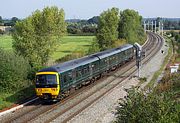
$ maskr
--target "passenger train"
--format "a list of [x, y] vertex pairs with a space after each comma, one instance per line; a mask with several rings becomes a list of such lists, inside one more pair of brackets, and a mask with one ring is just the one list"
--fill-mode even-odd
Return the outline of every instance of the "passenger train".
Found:
[[57, 65], [46, 68], [39, 70], [36, 74], [36, 81], [35, 85], [36, 95], [41, 98], [39, 99], [48, 100], [56, 100], [61, 99], [65, 97], [69, 94], [72, 89], [77, 89], [84, 85], [86, 85], [92, 82], [93, 82], [99, 78], [104, 74], [110, 71], [115, 69], [120, 66], [134, 58], [135, 54], [135, 50], [134, 46], [130, 44], [127, 44], [116, 48], [100, 52], [87, 56], [77, 59], [58, 64]]

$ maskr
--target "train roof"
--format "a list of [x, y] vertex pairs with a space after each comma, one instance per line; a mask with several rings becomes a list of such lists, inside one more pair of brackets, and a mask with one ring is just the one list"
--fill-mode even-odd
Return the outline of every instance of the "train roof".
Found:
[[75, 68], [80, 66], [85, 65], [92, 62], [97, 61], [100, 59], [107, 57], [112, 55], [123, 51], [129, 48], [131, 48], [134, 46], [130, 44], [125, 44], [127, 45], [120, 46], [120, 47], [108, 50], [93, 54], [92, 55], [83, 57], [78, 59], [72, 60], [62, 63], [46, 68], [40, 70], [37, 72], [57, 72], [61, 73]]
[[100, 59], [113, 55], [128, 49], [133, 47], [134, 46], [130, 44], [126, 44], [117, 48], [115, 48], [108, 50], [93, 54], [95, 56], [99, 57]]
[[45, 68], [39, 71], [40, 72], [48, 72], [52, 71], [55, 72], [59, 72], [61, 73], [75, 68], [80, 66], [85, 65], [92, 62], [99, 60], [98, 57], [92, 56], [86, 56], [78, 59], [72, 60], [62, 63], [55, 65], [51, 67]]

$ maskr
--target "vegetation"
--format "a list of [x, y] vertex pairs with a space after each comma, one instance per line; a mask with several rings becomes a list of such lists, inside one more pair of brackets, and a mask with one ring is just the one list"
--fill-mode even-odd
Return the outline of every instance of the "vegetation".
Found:
[[100, 17], [97, 16], [95, 16], [87, 20], [83, 20], [75, 19], [66, 20], [67, 24], [67, 30], [68, 34], [79, 35], [95, 35], [97, 31], [98, 18]]
[[165, 19], [163, 23], [164, 25], [164, 29], [167, 30], [180, 30], [180, 20], [171, 20]]
[[51, 59], [54, 61], [59, 62], [65, 62], [65, 61], [81, 57], [85, 55], [89, 52], [89, 47], [91, 47], [91, 43], [93, 42], [94, 36], [64, 36], [59, 43], [60, 44], [62, 44], [58, 46]]
[[15, 104], [18, 104], [23, 102], [29, 98], [35, 95], [35, 92], [34, 87], [32, 84], [31, 86], [24, 88], [19, 89], [19, 90], [8, 92], [1, 92], [0, 97], [0, 110], [4, 109], [5, 108], [9, 107]]
[[127, 10], [122, 11], [120, 14], [119, 31], [118, 29], [119, 33], [119, 38], [127, 39], [128, 43], [133, 43], [137, 42], [141, 44], [145, 41], [145, 34], [141, 24], [142, 20], [142, 18], [136, 11], [127, 9]]
[[174, 55], [172, 60], [174, 60], [171, 62], [175, 63], [176, 62], [180, 62], [180, 32], [173, 31], [170, 31], [166, 32], [166, 33], [168, 37], [170, 41], [171, 39], [171, 41], [173, 45], [173, 51]]
[[2, 17], [0, 15], [0, 27], [2, 25], [3, 21]]
[[8, 92], [15, 91], [22, 88], [26, 87], [30, 85], [28, 82], [27, 78], [30, 71], [30, 67], [28, 61], [21, 56], [19, 56], [15, 54], [12, 52], [5, 51], [1, 49], [0, 50], [0, 69], [0, 89], [1, 93], [4, 92]]
[[0, 48], [4, 48], [2, 49], [6, 50], [12, 51], [12, 36], [8, 35], [3, 35], [1, 36], [0, 37]]
[[97, 41], [99, 45], [100, 50], [105, 50], [111, 48], [112, 48], [112, 47], [114, 43], [118, 38], [118, 31], [119, 15], [119, 10], [117, 8], [113, 8], [111, 9], [107, 9], [109, 10], [105, 11], [100, 15], [99, 20], [97, 35]]
[[[89, 50], [89, 46], [90, 48], [93, 43], [94, 45], [94, 41], [93, 41], [95, 37], [93, 36], [63, 36], [57, 43], [57, 47], [53, 54], [50, 57], [50, 58], [48, 62], [53, 62], [62, 58], [65, 59], [62, 57], [66, 57], [66, 55], [69, 55], [75, 53], [90, 53]], [[8, 35], [3, 35], [1, 36], [0, 37], [0, 47], [4, 49], [4, 50], [13, 51], [12, 46], [12, 36]]]
[[[139, 90], [134, 88], [127, 91], [128, 95], [125, 100], [122, 99], [118, 106], [116, 115], [117, 119], [116, 122], [119, 123], [147, 123], [145, 122], [152, 123], [179, 123], [180, 121], [179, 112], [180, 114], [180, 107], [178, 98], [179, 92], [174, 91], [174, 89], [180, 89], [179, 81], [178, 77], [173, 83], [171, 83], [169, 87], [170, 88], [164, 88], [165, 83], [160, 85], [151, 93], [147, 93], [147, 91], [137, 91]], [[163, 88], [164, 90], [161, 89]]]
[[[100, 50], [103, 50], [119, 46], [118, 44], [124, 44], [120, 42], [123, 41], [127, 42], [125, 43], [130, 43], [132, 44], [136, 42], [140, 43], [142, 45], [145, 40], [145, 34], [141, 24], [142, 20], [142, 17], [136, 11], [127, 9], [128, 10], [121, 11], [119, 15], [119, 11], [117, 8], [113, 8], [111, 9], [107, 9], [109, 10], [105, 11], [100, 15], [99, 20], [98, 28], [97, 33], [97, 41], [99, 45]], [[121, 43], [118, 43], [119, 42]]]
[[65, 34], [66, 30], [66, 25], [64, 19], [64, 12], [61, 8], [60, 10], [56, 7], [45, 7], [42, 12], [38, 10], [33, 13], [32, 15], [20, 22], [17, 22], [14, 28], [15, 28], [14, 32], [13, 33], [13, 47], [17, 53], [27, 58], [31, 66], [35, 68], [38, 68], [48, 62], [49, 57], [57, 47], [57, 41]]

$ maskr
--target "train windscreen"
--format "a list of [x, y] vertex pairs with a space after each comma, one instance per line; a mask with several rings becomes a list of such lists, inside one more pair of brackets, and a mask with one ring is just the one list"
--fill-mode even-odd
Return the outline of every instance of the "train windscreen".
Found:
[[36, 87], [57, 87], [57, 79], [56, 75], [52, 74], [44, 74], [40, 75], [37, 75], [36, 78]]

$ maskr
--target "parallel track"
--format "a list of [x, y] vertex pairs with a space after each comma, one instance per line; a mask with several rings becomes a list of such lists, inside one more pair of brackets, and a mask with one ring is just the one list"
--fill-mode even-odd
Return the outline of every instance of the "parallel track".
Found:
[[[109, 92], [118, 85], [120, 84], [118, 83], [121, 82], [126, 79], [131, 75], [136, 73], [137, 69], [133, 67], [132, 69], [131, 67], [126, 70], [130, 73], [128, 73], [120, 80], [119, 79], [118, 76], [119, 78], [122, 74], [116, 76], [116, 78], [110, 82], [109, 83], [108, 85], [104, 86], [101, 90], [97, 90], [96, 94], [98, 92], [99, 92], [104, 89], [106, 91], [104, 91], [95, 98], [90, 101], [88, 101], [88, 104], [87, 101], [81, 100], [81, 102], [80, 102], [76, 104], [75, 104], [68, 109], [67, 109], [62, 113], [60, 112], [53, 116], [53, 117], [46, 121], [46, 123], [53, 122], [51, 121], [56, 122], [61, 122], [65, 123], [70, 120], [78, 114], [88, 107], [94, 102], [98, 100], [98, 99], [103, 97], [103, 96]], [[157, 42], [158, 43], [148, 43], [150, 44], [143, 46], [145, 47], [150, 46], [152, 46], [152, 48], [146, 53], [148, 53], [148, 57], [143, 59], [143, 64], [148, 62], [159, 50], [163, 44], [162, 41], [158, 35], [157, 37], [153, 37], [156, 38]], [[92, 97], [94, 93], [87, 97], [86, 98], [86, 99], [90, 98], [91, 95]], [[116, 83], [112, 83], [117, 80], [118, 80], [120, 81], [119, 82]], [[103, 88], [107, 88], [110, 85], [114, 85], [112, 86], [111, 86], [107, 89], [106, 90]], [[79, 107], [81, 108], [77, 109], [76, 110], [77, 105], [80, 105]], [[67, 115], [62, 115], [66, 112], [70, 112], [71, 113], [67, 113], [66, 114]], [[79, 104], [81, 103], [87, 103], [83, 105], [81, 105]], [[154, 45], [154, 44], [158, 44], [156, 45]], [[154, 34], [153, 36], [155, 36]], [[151, 45], [153, 44], [153, 45], [154, 46]], [[132, 72], [129, 72], [130, 71]], [[73, 111], [70, 111], [71, 110]]]
[[[49, 105], [43, 104], [45, 105], [39, 104], [39, 101], [30, 105], [37, 105], [22, 113], [21, 112], [17, 115], [3, 121], [2, 122], [28, 122], [28, 121], [32, 122], [42, 118], [45, 116], [47, 119], [46, 122], [50, 122], [57, 118], [58, 117], [63, 116], [63, 120], [60, 121], [62, 122], [66, 122], [86, 108], [91, 104], [97, 100], [110, 91], [115, 87], [121, 82], [129, 76], [130, 76], [135, 73], [137, 69], [136, 69], [135, 65], [135, 61], [132, 61], [122, 66], [119, 71], [119, 69], [111, 73], [110, 74], [111, 80], [106, 83], [102, 84], [102, 86], [98, 87], [100, 88], [93, 91], [92, 91], [82, 98], [76, 99], [78, 100], [74, 102], [70, 105], [66, 106], [70, 101], [80, 96], [84, 93], [93, 88], [104, 81], [106, 81], [107, 77], [105, 77], [90, 85], [78, 90], [72, 95], [57, 103]], [[149, 41], [143, 46], [143, 50], [147, 51], [146, 52], [146, 58], [143, 59], [143, 64], [148, 62], [159, 50], [163, 44], [162, 38], [159, 36], [152, 33], [149, 33]], [[76, 112], [75, 110], [70, 115], [66, 115], [69, 117], [64, 118], [64, 114], [68, 112], [81, 103], [91, 97], [95, 94], [103, 90], [105, 90], [95, 98], [91, 100], [79, 109]], [[49, 117], [47, 118], [46, 115], [51, 113], [55, 110], [61, 107], [63, 108], [62, 109]], [[124, 74], [121, 73], [125, 73], [125, 71], [132, 71], [128, 73]], [[115, 85], [113, 82], [118, 80], [118, 81]], [[111, 84], [110, 88], [106, 89], [103, 88], [108, 88]], [[66, 107], [67, 108], [64, 108], [62, 107]], [[120, 71], [119, 73], [117, 72]]]

